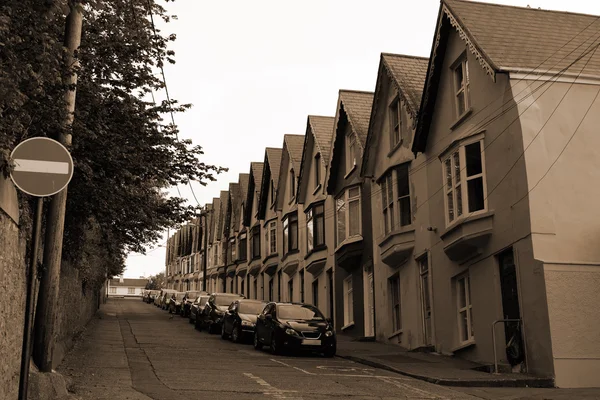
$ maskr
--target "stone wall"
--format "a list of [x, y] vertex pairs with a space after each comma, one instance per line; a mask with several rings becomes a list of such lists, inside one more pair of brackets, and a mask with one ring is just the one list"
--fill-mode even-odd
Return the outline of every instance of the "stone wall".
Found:
[[18, 395], [18, 391], [24, 317], [26, 286], [25, 241], [19, 235], [19, 229], [16, 222], [0, 209], [0, 361], [0, 399], [15, 399]]

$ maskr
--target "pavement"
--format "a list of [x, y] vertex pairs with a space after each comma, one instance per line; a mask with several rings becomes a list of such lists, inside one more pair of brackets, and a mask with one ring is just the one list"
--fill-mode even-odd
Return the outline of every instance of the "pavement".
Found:
[[[374, 367], [340, 357], [330, 359], [315, 355], [274, 356], [266, 350], [256, 351], [251, 344], [236, 344], [221, 339], [220, 335], [210, 335], [206, 331], [198, 332], [183, 318], [171, 315], [137, 299], [110, 299], [90, 323], [72, 351], [65, 358], [57, 370], [67, 379], [69, 391], [82, 400], [100, 400], [259, 399], [462, 399], [468, 400], [485, 399], [519, 400], [524, 399], [570, 400], [575, 399], [600, 399], [600, 389], [570, 389], [443, 386], [384, 369]], [[351, 345], [342, 339], [339, 343], [340, 354], [344, 355]], [[360, 344], [356, 346], [355, 353], [366, 358], [367, 349]]]

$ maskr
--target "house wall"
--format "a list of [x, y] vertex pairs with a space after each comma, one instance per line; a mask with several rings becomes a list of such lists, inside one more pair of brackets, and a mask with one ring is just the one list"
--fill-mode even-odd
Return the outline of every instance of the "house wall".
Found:
[[[455, 113], [453, 77], [449, 68], [467, 48], [454, 29], [450, 29], [447, 48], [441, 71], [441, 77], [426, 149], [428, 198], [418, 203], [428, 203], [431, 225], [436, 229], [431, 234], [431, 248], [430, 252], [435, 323], [436, 349], [444, 353], [452, 353], [472, 360], [490, 364], [494, 362], [491, 330], [493, 321], [503, 318], [498, 263], [495, 255], [512, 244], [515, 256], [518, 279], [521, 315], [524, 325], [527, 362], [530, 371], [542, 375], [551, 375], [553, 371], [543, 275], [536, 268], [531, 252], [529, 205], [525, 202], [516, 203], [527, 191], [525, 164], [521, 156], [523, 148], [519, 126], [513, 123], [519, 118], [508, 78], [503, 74], [497, 74], [495, 84], [480, 66], [474, 55], [467, 51], [470, 79], [471, 115], [452, 130], [451, 126], [457, 121]], [[484, 129], [485, 164], [487, 188], [487, 210], [493, 212], [491, 234], [488, 243], [480, 248], [480, 256], [461, 264], [450, 260], [444, 250], [449, 243], [441, 238], [446, 230], [442, 167], [438, 156], [456, 139], [464, 135], [480, 132]], [[454, 278], [467, 271], [471, 280], [474, 343], [459, 349], [457, 304]], [[506, 363], [502, 327], [498, 326], [496, 331], [499, 339], [497, 347], [500, 363]], [[492, 115], [498, 117], [485, 125], [482, 121]], [[503, 106], [505, 114], [499, 114]]]
[[[131, 287], [115, 286], [110, 286], [110, 284], [109, 283], [108, 290], [108, 297], [138, 297], [142, 296], [145, 287], [134, 286], [130, 286], [135, 289], [135, 293], [134, 294], [130, 294], [128, 290]], [[116, 289], [116, 293], [111, 293], [111, 288], [115, 288]]]
[[597, 386], [600, 374], [600, 249], [595, 242], [600, 233], [600, 213], [597, 206], [597, 200], [600, 190], [594, 183], [600, 180], [600, 139], [597, 128], [600, 119], [599, 82], [578, 83], [558, 82], [533, 92], [541, 83], [514, 77], [510, 79], [515, 93], [522, 93], [523, 102], [519, 104], [520, 119], [527, 170], [527, 182], [530, 192], [527, 198], [531, 209], [530, 220], [532, 232], [533, 252], [537, 273], [545, 282], [556, 385], [560, 387], [574, 387]]
[[[430, 232], [426, 230], [429, 225], [429, 210], [427, 206], [417, 207], [427, 199], [427, 185], [422, 184], [427, 180], [425, 164], [426, 157], [421, 155], [415, 160], [411, 148], [414, 130], [407, 132], [400, 147], [392, 153], [390, 144], [391, 128], [389, 121], [390, 115], [390, 105], [398, 94], [398, 90], [384, 71], [377, 99], [378, 104], [375, 119], [372, 123], [372, 130], [377, 133], [371, 137], [371, 152], [369, 156], [376, 160], [374, 164], [373, 179], [377, 179], [383, 175], [389, 167], [410, 161], [409, 175], [411, 202], [411, 211], [413, 215], [412, 226], [403, 227], [397, 226], [396, 231], [414, 230], [414, 249], [403, 264], [391, 266], [383, 262], [381, 254], [386, 248], [383, 243], [384, 235], [381, 185], [373, 183], [372, 210], [373, 253], [375, 294], [376, 340], [397, 344], [409, 349], [428, 344], [426, 338], [423, 317], [420, 274], [418, 258], [426, 255], [430, 242]], [[400, 332], [394, 330], [392, 302], [389, 279], [397, 273], [400, 277], [401, 324], [402, 328]], [[429, 277], [433, 275], [432, 268], [429, 268]], [[412, 126], [413, 121], [409, 120], [408, 125]], [[434, 326], [434, 315], [431, 319]], [[394, 222], [398, 223], [397, 215]], [[432, 344], [435, 339], [432, 334]]]
[[[268, 193], [267, 192], [265, 216], [263, 226], [264, 230], [272, 220], [277, 222], [277, 255], [266, 259], [268, 253], [265, 242], [261, 244], [263, 251], [263, 270], [260, 272], [264, 272], [264, 268], [274, 263], [277, 263], [277, 268], [272, 276], [265, 273], [264, 280], [264, 299], [269, 299], [268, 294], [270, 279], [274, 279], [273, 297], [272, 301], [279, 301], [278, 292], [279, 294], [279, 286], [278, 273], [281, 268], [281, 262], [280, 262], [283, 251], [281, 217], [280, 219], [281, 213], [276, 210], [276, 204], [273, 204], [273, 200], [270, 193], [270, 183], [267, 187]], [[268, 179], [272, 179], [270, 173], [267, 175]], [[264, 168], [268, 168], [267, 163]]]

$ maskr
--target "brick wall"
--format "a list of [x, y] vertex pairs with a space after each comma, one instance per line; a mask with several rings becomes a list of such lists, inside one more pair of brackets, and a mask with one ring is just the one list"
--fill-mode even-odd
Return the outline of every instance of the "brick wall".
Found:
[[26, 284], [25, 241], [19, 237], [18, 224], [0, 209], [0, 361], [0, 399], [12, 399], [18, 397], [18, 390], [25, 303]]

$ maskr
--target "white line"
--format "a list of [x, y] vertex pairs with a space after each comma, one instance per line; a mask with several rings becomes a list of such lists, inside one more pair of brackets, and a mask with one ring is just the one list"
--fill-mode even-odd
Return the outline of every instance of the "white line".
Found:
[[395, 377], [384, 375], [385, 376], [373, 375], [346, 374], [338, 374], [330, 373], [332, 374], [322, 373], [314, 373], [303, 369], [299, 367], [294, 366], [275, 359], [269, 359], [272, 361], [278, 363], [287, 367], [295, 369], [304, 373], [308, 375], [317, 376], [339, 377], [360, 378], [369, 378], [373, 379], [377, 378], [378, 379], [389, 378], [397, 380], [402, 380], [413, 381], [413, 378]]
[[444, 397], [440, 396], [428, 391], [414, 387], [410, 385], [398, 382], [394, 382], [392, 379], [380, 378], [379, 379], [385, 382], [393, 385], [399, 388], [409, 392], [411, 391], [417, 394], [419, 398], [428, 399], [444, 399]]
[[275, 388], [263, 379], [250, 373], [244, 373], [245, 376], [253, 380], [260, 385], [266, 390], [261, 394], [270, 395], [279, 399], [295, 399], [302, 400], [302, 397], [287, 397], [284, 393], [298, 393], [294, 390], [283, 390]]
[[44, 161], [40, 160], [18, 159], [14, 159], [15, 167], [14, 171], [21, 172], [30, 172], [41, 173], [56, 174], [69, 175], [69, 163], [65, 162]]

